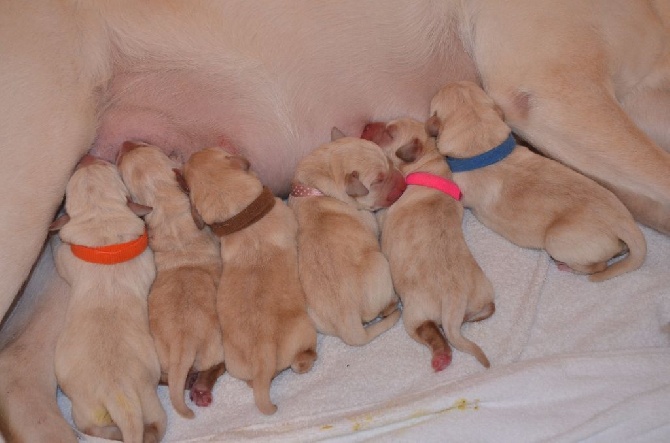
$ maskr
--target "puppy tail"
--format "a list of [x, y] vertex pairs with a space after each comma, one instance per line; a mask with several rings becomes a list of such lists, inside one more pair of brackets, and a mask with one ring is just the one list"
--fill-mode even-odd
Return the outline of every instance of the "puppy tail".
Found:
[[466, 338], [461, 333], [461, 327], [464, 319], [468, 297], [464, 294], [451, 297], [452, 300], [457, 300], [460, 302], [455, 306], [447, 304], [443, 304], [443, 329], [448, 341], [459, 351], [468, 353], [472, 355], [486, 368], [490, 368], [490, 363], [484, 352], [477, 344]]
[[190, 419], [194, 417], [194, 413], [186, 404], [184, 398], [184, 394], [186, 379], [195, 359], [195, 351], [194, 347], [185, 346], [182, 342], [181, 346], [173, 346], [170, 350], [170, 358], [168, 372], [168, 386], [170, 399], [174, 408], [182, 417]]
[[142, 442], [144, 434], [144, 425], [142, 411], [142, 406], [139, 398], [133, 389], [119, 389], [113, 395], [109, 396], [109, 401], [106, 402], [105, 406], [113, 421], [118, 427], [122, 434], [124, 442]]
[[256, 363], [254, 370], [253, 379], [251, 382], [255, 402], [259, 410], [266, 415], [273, 415], [277, 410], [277, 406], [272, 403], [270, 396], [270, 389], [272, 380], [275, 375], [277, 365], [276, 356], [276, 350], [275, 346], [270, 344], [260, 346], [260, 355], [257, 356]]
[[361, 346], [368, 343], [395, 325], [399, 319], [401, 314], [400, 308], [387, 316], [366, 327], [362, 324], [359, 316], [355, 315], [350, 315], [347, 321], [338, 331], [341, 338], [345, 343], [351, 346]]
[[645, 259], [647, 251], [647, 246], [645, 237], [637, 225], [633, 221], [622, 224], [623, 228], [620, 238], [623, 243], [627, 246], [628, 252], [627, 256], [608, 267], [604, 270], [590, 275], [589, 280], [593, 282], [600, 282], [637, 269], [642, 265]]

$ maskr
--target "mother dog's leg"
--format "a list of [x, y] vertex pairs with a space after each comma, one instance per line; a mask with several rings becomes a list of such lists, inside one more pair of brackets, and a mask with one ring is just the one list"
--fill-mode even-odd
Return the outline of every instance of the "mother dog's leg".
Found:
[[0, 433], [9, 442], [73, 442], [77, 439], [72, 429], [64, 419], [56, 402], [56, 378], [53, 370], [55, 345], [63, 325], [69, 297], [69, 287], [56, 272], [50, 248], [47, 246], [34, 271], [21, 298], [4, 325], [0, 338], [0, 419]]
[[475, 55], [485, 88], [505, 111], [507, 121], [518, 133], [546, 154], [594, 178], [617, 193], [640, 221], [666, 233], [670, 233], [670, 156], [648, 137], [622, 109], [617, 98], [653, 74], [653, 70], [662, 65], [667, 57], [667, 31], [655, 21], [653, 11], [645, 0], [619, 1], [612, 8], [617, 14], [610, 13], [599, 2], [573, 1], [545, 3], [527, 0], [516, 2], [518, 8], [503, 8], [491, 1], [477, 18], [473, 37]]
[[[67, 180], [78, 158], [86, 152], [94, 137], [96, 121], [95, 110], [96, 100], [94, 89], [105, 79], [106, 65], [105, 47], [102, 26], [89, 26], [96, 19], [87, 9], [88, 5], [70, 5], [66, 2], [39, 2], [31, 3], [3, 1], [1, 5], [0, 24], [0, 146], [2, 157], [0, 164], [0, 274], [0, 319], [5, 314], [36, 259], [46, 236], [48, 226], [61, 202]], [[85, 27], [101, 35], [82, 31]]]

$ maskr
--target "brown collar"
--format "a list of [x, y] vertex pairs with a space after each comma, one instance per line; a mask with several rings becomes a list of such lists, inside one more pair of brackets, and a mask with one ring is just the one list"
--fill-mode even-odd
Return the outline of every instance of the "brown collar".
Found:
[[264, 186], [262, 192], [258, 197], [239, 213], [225, 221], [221, 222], [212, 223], [210, 227], [213, 233], [220, 237], [234, 233], [247, 227], [259, 220], [269, 212], [275, 204], [276, 200], [274, 195], [268, 187]]

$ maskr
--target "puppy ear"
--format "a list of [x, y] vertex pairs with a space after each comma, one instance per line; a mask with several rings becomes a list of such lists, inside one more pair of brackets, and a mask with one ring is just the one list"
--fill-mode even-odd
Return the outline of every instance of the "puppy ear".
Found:
[[234, 166], [238, 167], [242, 170], [247, 171], [250, 169], [250, 162], [244, 157], [236, 155], [229, 157]]
[[354, 171], [347, 174], [345, 178], [346, 190], [347, 195], [354, 197], [361, 197], [366, 195], [370, 192], [360, 180], [358, 171]]
[[494, 109], [503, 121], [504, 119], [505, 121], [505, 116], [503, 111], [501, 107], [499, 105], [495, 104], [494, 105]]
[[176, 180], [182, 191], [188, 195], [190, 192], [190, 190], [181, 170], [177, 168], [173, 168], [173, 173], [174, 171]]
[[439, 132], [442, 122], [435, 112], [425, 123], [425, 129], [427, 134], [432, 137], [437, 137], [439, 134]]
[[152, 207], [140, 204], [134, 202], [129, 198], [128, 197], [127, 204], [128, 208], [136, 215], [140, 217], [144, 216], [150, 213], [153, 209]]
[[344, 133], [336, 127], [333, 127], [331, 130], [331, 141], [334, 141], [341, 138], [346, 137]]
[[55, 232], [60, 230], [65, 224], [69, 222], [70, 218], [70, 217], [66, 212], [58, 217], [50, 224], [49, 228], [49, 232]]
[[395, 155], [401, 160], [407, 163], [411, 163], [417, 160], [422, 149], [422, 145], [420, 141], [415, 137], [411, 142], [407, 143], [396, 150]]
[[199, 230], [202, 230], [206, 225], [202, 217], [195, 207], [194, 206], [192, 202], [190, 205], [191, 214], [196, 226]]

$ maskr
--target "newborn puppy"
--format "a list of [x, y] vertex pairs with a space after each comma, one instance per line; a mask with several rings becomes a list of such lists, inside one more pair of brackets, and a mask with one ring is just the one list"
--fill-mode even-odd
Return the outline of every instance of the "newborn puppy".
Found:
[[316, 358], [316, 331], [306, 312], [305, 297], [298, 275], [296, 235], [297, 225], [292, 211], [269, 191], [249, 169], [249, 162], [242, 157], [230, 155], [218, 148], [208, 148], [193, 154], [184, 166], [183, 176], [188, 187], [195, 217], [200, 218], [220, 237], [223, 271], [217, 292], [217, 308], [222, 330], [226, 368], [233, 377], [248, 381], [253, 390], [256, 405], [263, 414], [273, 414], [277, 408], [270, 399], [270, 384], [275, 375], [290, 366], [297, 373], [308, 372]]
[[377, 142], [405, 177], [408, 187], [401, 197], [382, 216], [381, 236], [382, 252], [388, 257], [394, 286], [403, 303], [403, 323], [408, 334], [416, 341], [427, 346], [432, 352], [432, 368], [439, 372], [451, 363], [451, 351], [439, 328], [441, 324], [449, 342], [459, 350], [473, 355], [485, 368], [490, 366], [489, 360], [478, 345], [461, 335], [461, 326], [464, 321], [474, 321], [488, 318], [495, 311], [493, 286], [473, 257], [465, 241], [462, 230], [463, 207], [459, 201], [461, 192], [451, 180], [451, 174], [443, 158], [437, 150], [433, 139], [427, 136], [423, 123], [410, 119], [401, 119], [387, 123], [374, 123], [367, 125], [362, 136]]
[[[171, 401], [176, 411], [184, 417], [191, 418], [195, 415], [185, 404], [183, 393], [189, 371], [205, 371], [222, 363], [224, 359], [220, 328], [215, 306], [216, 292], [221, 273], [221, 262], [219, 241], [208, 229], [200, 229], [195, 223], [190, 211], [190, 201], [177, 181], [175, 170], [179, 165], [168, 157], [158, 147], [125, 142], [117, 159], [117, 164], [122, 177], [134, 201], [154, 208], [145, 218], [148, 229], [150, 246], [153, 251], [157, 275], [148, 297], [149, 326], [156, 346], [163, 375], [167, 377]], [[211, 386], [197, 384], [195, 389], [191, 389], [191, 399], [199, 406], [208, 406], [211, 402]], [[216, 372], [221, 372], [222, 367], [217, 367]]]
[[[432, 100], [430, 110], [432, 116], [427, 123], [428, 132], [438, 137], [437, 144], [440, 153], [447, 156], [456, 182], [463, 192], [463, 204], [471, 209], [481, 222], [514, 243], [522, 247], [543, 248], [557, 261], [565, 264], [578, 273], [590, 274], [590, 281], [601, 281], [640, 268], [646, 256], [646, 240], [630, 213], [614, 194], [590, 179], [557, 162], [541, 156], [515, 143], [510, 129], [503, 120], [502, 111], [482, 89], [470, 82], [457, 82], [445, 86]], [[627, 257], [609, 266], [607, 261], [627, 251]]]
[[160, 366], [149, 329], [147, 309], [147, 295], [155, 276], [153, 255], [147, 244], [145, 224], [137, 215], [145, 215], [150, 209], [132, 202], [115, 166], [87, 155], [81, 162], [66, 187], [66, 214], [54, 221], [51, 228], [58, 231], [62, 243], [56, 246], [55, 259], [58, 272], [71, 285], [71, 295], [66, 314], [66, 325], [57, 342], [55, 357], [55, 372], [59, 384], [72, 403], [72, 416], [76, 425], [86, 434], [128, 442], [159, 441], [165, 432], [166, 415], [155, 391], [160, 377]]
[[[306, 293], [309, 313], [319, 331], [325, 334], [337, 336], [350, 345], [364, 345], [394, 325], [400, 316], [387, 260], [381, 252], [378, 240], [378, 226], [372, 211], [389, 206], [401, 195], [405, 187], [403, 176], [389, 161], [378, 146], [368, 141], [344, 136], [334, 131], [334, 141], [321, 146], [303, 159], [297, 167], [289, 202], [297, 217], [299, 227], [298, 240], [300, 277]], [[379, 321], [366, 327], [363, 325], [381, 316]]]

